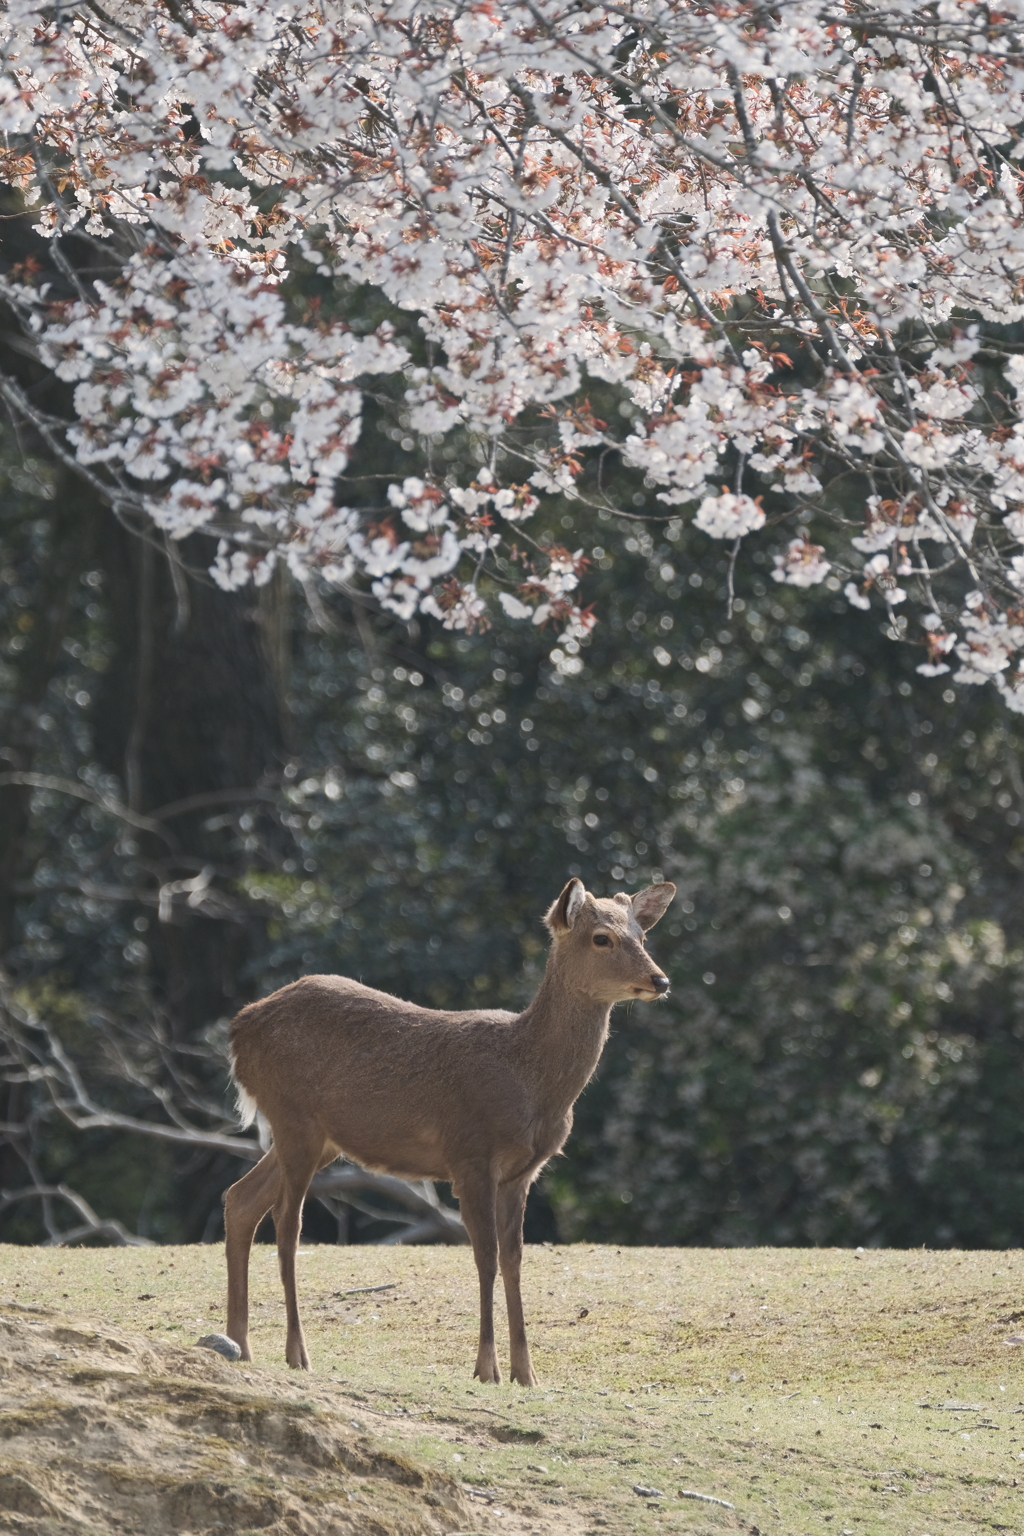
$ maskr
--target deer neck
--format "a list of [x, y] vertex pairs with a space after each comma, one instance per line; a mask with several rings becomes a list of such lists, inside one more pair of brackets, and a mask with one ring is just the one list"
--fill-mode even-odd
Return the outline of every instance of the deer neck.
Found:
[[561, 976], [555, 958], [550, 957], [539, 991], [518, 1020], [522, 1043], [521, 1063], [534, 1067], [538, 1095], [554, 1110], [564, 1111], [573, 1103], [594, 1072], [608, 1038], [611, 1004], [580, 994], [578, 988], [569, 987]]

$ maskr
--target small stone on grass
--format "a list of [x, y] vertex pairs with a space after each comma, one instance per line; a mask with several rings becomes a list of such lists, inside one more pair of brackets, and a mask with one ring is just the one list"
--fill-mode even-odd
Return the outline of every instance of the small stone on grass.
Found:
[[213, 1333], [202, 1337], [196, 1341], [198, 1347], [202, 1347], [216, 1352], [229, 1361], [236, 1362], [241, 1358], [241, 1351], [239, 1346], [234, 1340], [223, 1334]]

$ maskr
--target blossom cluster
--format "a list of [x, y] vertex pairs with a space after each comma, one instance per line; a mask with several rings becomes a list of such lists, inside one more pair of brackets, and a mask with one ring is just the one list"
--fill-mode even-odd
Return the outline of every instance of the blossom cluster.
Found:
[[[775, 580], [805, 589], [826, 581], [920, 646], [926, 676], [959, 662], [959, 682], [993, 681], [1012, 708], [1024, 711], [1024, 361], [1009, 325], [1024, 317], [1024, 0], [859, 3], [648, 0], [633, 8], [543, 0], [245, 0], [128, 0], [42, 12], [27, 0], [10, 0], [0, 25], [0, 167], [56, 250], [95, 248], [96, 272], [48, 285], [17, 269], [0, 279], [0, 295], [23, 322], [42, 362], [74, 387], [74, 415], [64, 439], [80, 464], [175, 539], [201, 529], [221, 539], [214, 574], [225, 587], [267, 578], [276, 560], [340, 583], [367, 580], [384, 606], [470, 628], [495, 612], [584, 633], [593, 616], [578, 605], [583, 553], [545, 547], [515, 569], [515, 536], [547, 498], [575, 507], [580, 534], [589, 509], [608, 504], [593, 465], [609, 455], [646, 485], [650, 515], [688, 517], [713, 540], [773, 539]], [[343, 492], [369, 394], [411, 433], [478, 466], [469, 476], [399, 477], [372, 516]], [[419, 324], [425, 355], [386, 323], [365, 333], [343, 304], [299, 305], [302, 272], [348, 292], [369, 287]], [[617, 401], [618, 427], [596, 416], [591, 399]]]

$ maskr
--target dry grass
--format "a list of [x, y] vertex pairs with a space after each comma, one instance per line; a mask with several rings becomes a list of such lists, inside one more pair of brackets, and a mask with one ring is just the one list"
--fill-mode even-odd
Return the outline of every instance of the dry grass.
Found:
[[[977, 1530], [1024, 1532], [1024, 1417], [1017, 1328], [1024, 1326], [1024, 1254], [829, 1250], [643, 1250], [574, 1245], [527, 1250], [524, 1288], [540, 1388], [483, 1387], [471, 1380], [476, 1322], [475, 1272], [467, 1249], [311, 1248], [299, 1258], [304, 1315], [314, 1374], [301, 1380], [283, 1366], [283, 1310], [272, 1248], [253, 1251], [253, 1339], [257, 1369], [232, 1367], [264, 1395], [302, 1393], [318, 1407], [367, 1427], [383, 1447], [456, 1477], [470, 1491], [474, 1531], [629, 1533], [758, 1530], [762, 1536], [841, 1532], [934, 1536]], [[223, 1258], [217, 1247], [57, 1252], [0, 1246], [0, 1297], [103, 1320], [153, 1340], [188, 1342], [223, 1325]], [[725, 1500], [735, 1508], [681, 1497], [684, 1489]], [[637, 1495], [634, 1484], [662, 1491], [660, 1499]], [[388, 1284], [390, 1290], [352, 1295], [354, 1288]]]

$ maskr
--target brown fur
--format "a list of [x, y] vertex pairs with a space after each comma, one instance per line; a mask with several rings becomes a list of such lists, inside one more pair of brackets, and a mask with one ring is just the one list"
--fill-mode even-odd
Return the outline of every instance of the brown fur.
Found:
[[273, 1210], [287, 1314], [286, 1359], [291, 1366], [309, 1368], [297, 1303], [295, 1267], [303, 1200], [313, 1173], [343, 1154], [366, 1167], [415, 1179], [451, 1180], [474, 1251], [480, 1279], [480, 1336], [475, 1375], [483, 1381], [500, 1381], [493, 1334], [492, 1297], [499, 1255], [507, 1302], [513, 1381], [535, 1385], [519, 1295], [523, 1215], [529, 1185], [570, 1134], [573, 1104], [597, 1065], [608, 1035], [610, 1009], [618, 1001], [664, 995], [669, 983], [644, 950], [644, 930], [654, 925], [676, 893], [666, 882], [629, 897], [595, 900], [576, 879], [569, 882], [545, 918], [553, 941], [541, 987], [521, 1015], [498, 1011], [443, 1012], [424, 1009], [339, 976], [308, 976], [241, 1010], [230, 1028], [235, 1082], [271, 1125], [274, 1147], [225, 1196], [229, 1333], [249, 1360], [247, 1286], [249, 1254], [255, 1230], [268, 1210]]

